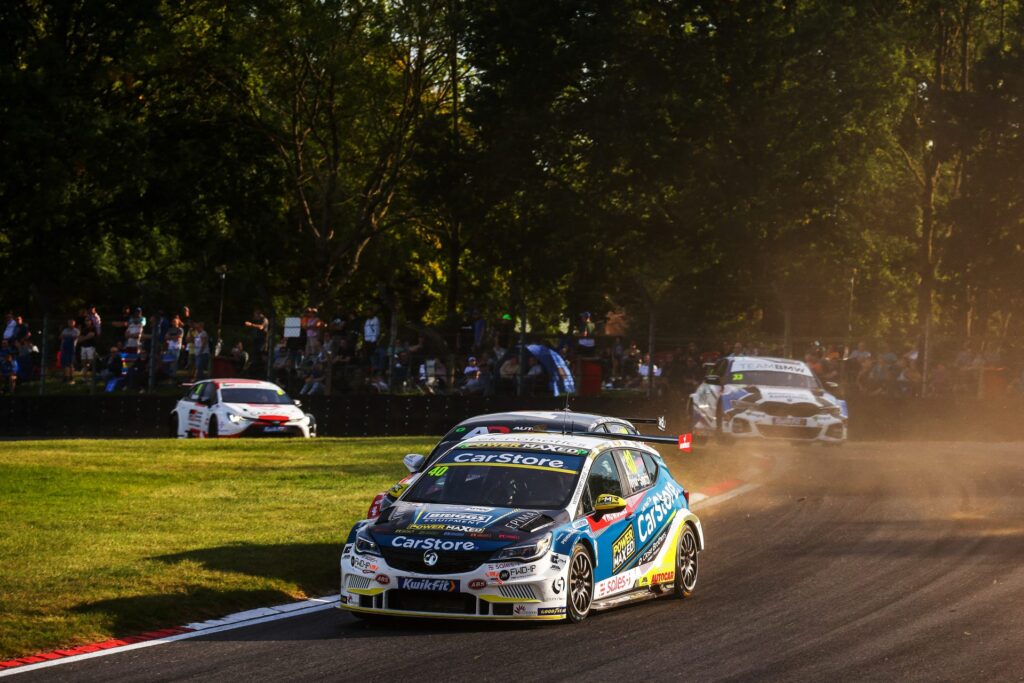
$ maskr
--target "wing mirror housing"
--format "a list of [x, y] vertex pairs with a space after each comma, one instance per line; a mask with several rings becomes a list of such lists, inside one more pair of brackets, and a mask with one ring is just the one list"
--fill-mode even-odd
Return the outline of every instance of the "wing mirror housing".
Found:
[[622, 497], [611, 494], [601, 494], [597, 499], [595, 503], [595, 512], [600, 515], [613, 514], [622, 511], [627, 507], [627, 503]]
[[411, 453], [404, 456], [403, 463], [410, 473], [415, 473], [419, 471], [425, 461], [424, 455]]
[[300, 407], [302, 406], [302, 404], [301, 400], [297, 399], [296, 399], [293, 401], [295, 406]]
[[839, 384], [833, 381], [827, 381], [823, 383], [825, 387], [831, 390], [836, 390], [839, 388]]

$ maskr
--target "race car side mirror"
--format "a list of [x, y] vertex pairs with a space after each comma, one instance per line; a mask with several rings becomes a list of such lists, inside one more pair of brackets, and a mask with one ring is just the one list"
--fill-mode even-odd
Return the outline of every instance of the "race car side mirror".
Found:
[[611, 514], [622, 511], [626, 508], [626, 501], [619, 496], [611, 494], [601, 494], [597, 499], [595, 503], [595, 511], [598, 515]]
[[719, 375], [707, 375], [704, 379], [705, 383], [715, 385], [719, 384], [720, 380]]
[[832, 390], [835, 390], [839, 388], [839, 384], [835, 382], [831, 381], [827, 381], [823, 383], [825, 387]]
[[403, 463], [410, 473], [417, 473], [422, 466], [425, 460], [424, 455], [411, 453], [404, 456]]
[[302, 404], [301, 401], [302, 400], [296, 399], [293, 401], [295, 406], [300, 407], [301, 407]]

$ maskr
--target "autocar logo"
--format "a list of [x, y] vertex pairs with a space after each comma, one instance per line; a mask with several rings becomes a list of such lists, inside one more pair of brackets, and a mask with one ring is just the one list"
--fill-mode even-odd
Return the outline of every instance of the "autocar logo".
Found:
[[423, 557], [424, 564], [429, 567], [432, 567], [436, 565], [439, 559], [438, 554], [433, 551], [427, 551]]

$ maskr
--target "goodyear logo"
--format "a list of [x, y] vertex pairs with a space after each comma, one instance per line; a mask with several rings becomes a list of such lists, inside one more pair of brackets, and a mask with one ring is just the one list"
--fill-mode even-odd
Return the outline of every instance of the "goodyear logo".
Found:
[[459, 581], [455, 580], [440, 579], [408, 578], [399, 578], [399, 589], [454, 593], [459, 591]]
[[626, 529], [614, 542], [612, 547], [613, 553], [613, 572], [617, 571], [636, 551], [636, 546], [633, 528], [630, 524]]
[[539, 616], [558, 615], [565, 615], [565, 607], [548, 607], [538, 609], [537, 613]]

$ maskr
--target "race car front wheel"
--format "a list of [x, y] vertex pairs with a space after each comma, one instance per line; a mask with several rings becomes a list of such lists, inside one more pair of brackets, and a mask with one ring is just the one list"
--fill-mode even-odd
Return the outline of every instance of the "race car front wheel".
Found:
[[676, 557], [676, 574], [674, 586], [674, 596], [680, 598], [688, 598], [692, 596], [695, 590], [698, 576], [698, 544], [696, 535], [692, 527], [688, 524], [684, 524], [679, 536]]
[[180, 438], [180, 432], [179, 419], [176, 414], [172, 415], [169, 421], [169, 436], [172, 438]]
[[593, 600], [594, 584], [593, 562], [588, 550], [581, 544], [577, 544], [574, 549], [570, 560], [568, 578], [567, 603], [566, 616], [571, 623], [578, 623], [584, 620], [590, 613]]
[[208, 438], [218, 438], [218, 419], [216, 416], [212, 416], [210, 420], [206, 436]]

